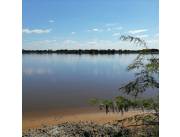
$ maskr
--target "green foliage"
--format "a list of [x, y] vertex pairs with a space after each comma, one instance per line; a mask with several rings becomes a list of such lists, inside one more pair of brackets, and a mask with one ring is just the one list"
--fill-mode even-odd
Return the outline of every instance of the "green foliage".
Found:
[[101, 109], [105, 109], [107, 114], [108, 112], [109, 114], [110, 110], [113, 112], [121, 112], [123, 114], [125, 112], [129, 111], [129, 109], [140, 109], [144, 111], [145, 110], [150, 110], [155, 112], [153, 113], [158, 113], [159, 108], [158, 108], [159, 106], [158, 101], [151, 98], [147, 99], [128, 99], [122, 96], [118, 96], [116, 97], [112, 100], [108, 100], [108, 99], [105, 100], [91, 99], [90, 104], [94, 105], [98, 105]]
[[128, 71], [130, 71], [136, 69], [136, 70], [141, 69], [144, 65], [143, 61], [144, 59], [144, 55], [143, 54], [139, 54], [135, 59], [133, 62], [134, 63], [131, 63], [128, 67]]
[[[120, 40], [125, 41], [129, 41], [135, 43], [137, 45], [142, 45], [146, 48], [148, 47], [146, 46], [147, 44], [144, 39], [143, 41], [142, 39], [137, 37], [131, 36], [127, 35], [129, 36], [122, 35], [120, 38]], [[145, 51], [145, 50], [144, 49], [144, 51]]]
[[119, 89], [120, 91], [132, 96], [136, 97], [140, 94], [138, 93], [144, 93], [142, 92], [146, 91], [147, 88], [159, 88], [159, 84], [155, 78], [146, 71], [141, 71], [140, 73], [136, 73], [136, 78], [132, 81], [129, 82], [120, 88]]
[[[147, 43], [143, 40], [139, 38], [131, 36], [124, 36], [124, 35], [119, 38], [124, 41], [129, 41], [135, 43], [136, 45], [140, 45], [146, 47], [139, 54], [133, 62], [133, 63], [128, 66], [128, 71], [132, 71], [136, 72], [135, 75], [135, 79], [127, 83], [123, 86], [119, 88], [120, 91], [129, 95], [131, 95], [136, 98], [132, 99], [129, 99], [122, 96], [115, 97], [113, 100], [93, 100], [94, 104], [101, 106], [102, 109], [106, 109], [106, 113], [109, 113], [111, 109], [114, 112], [119, 112], [123, 113], [129, 111], [129, 109], [140, 109], [143, 111], [148, 111], [150, 115], [138, 115], [120, 121], [122, 122], [122, 123], [127, 120], [130, 122], [134, 121], [135, 123], [136, 128], [134, 128], [134, 132], [132, 129], [131, 131], [131, 135], [127, 135], [129, 136], [138, 137], [158, 137], [159, 135], [159, 101], [157, 96], [157, 98], [137, 99], [138, 95], [146, 91], [146, 89], [151, 88], [159, 88], [159, 84], [158, 79], [153, 76], [158, 75], [159, 77], [159, 58], [151, 54], [150, 58], [146, 58], [144, 55], [148, 50]], [[134, 124], [130, 125], [128, 126], [134, 126]], [[138, 127], [138, 124], [140, 124], [140, 127]]]
[[157, 58], [152, 58], [148, 61], [150, 61], [147, 65], [146, 63], [146, 68], [148, 72], [155, 73], [157, 73], [158, 75], [159, 71], [159, 59]]
[[136, 59], [133, 62], [133, 63], [128, 66], [128, 71], [135, 71], [135, 79], [127, 83], [119, 89], [121, 91], [127, 94], [129, 94], [135, 97], [137, 97], [139, 93], [142, 93], [147, 90], [145, 89], [152, 88], [159, 88], [159, 85], [158, 78], [155, 78], [154, 75], [158, 75], [159, 71], [159, 59], [155, 57], [154, 56], [149, 59], [147, 59], [143, 56], [145, 55], [138, 55]]
[[[143, 45], [146, 49], [140, 54], [137, 57], [133, 62], [133, 63], [128, 66], [128, 70], [131, 71], [139, 71], [139, 72], [135, 74], [135, 79], [126, 84], [120, 88], [120, 92], [121, 91], [125, 93], [133, 95], [136, 99], [139, 93], [143, 93], [147, 88], [159, 88], [159, 83], [157, 77], [155, 80], [154, 75], [155, 74], [159, 76], [159, 58], [154, 56], [152, 53], [150, 59], [145, 58], [144, 54], [148, 48], [146, 42], [142, 39], [131, 36], [121, 36], [120, 40], [133, 42], [139, 45]], [[155, 112], [153, 116], [152, 115], [148, 115], [143, 117], [139, 117], [137, 116], [134, 118], [136, 122], [136, 125], [140, 120], [143, 124], [147, 124], [144, 128], [143, 126], [134, 129], [134, 133], [132, 132], [134, 137], [158, 137], [159, 135], [159, 102], [158, 97], [154, 99], [150, 98], [141, 100], [137, 100], [131, 101], [133, 109], [134, 108], [140, 108], [143, 110], [152, 110]]]
[[121, 96], [119, 96], [115, 98], [115, 102], [119, 113], [120, 111], [123, 115], [124, 111], [127, 112], [128, 111], [130, 106], [131, 106], [131, 104], [130, 100], [127, 99]]

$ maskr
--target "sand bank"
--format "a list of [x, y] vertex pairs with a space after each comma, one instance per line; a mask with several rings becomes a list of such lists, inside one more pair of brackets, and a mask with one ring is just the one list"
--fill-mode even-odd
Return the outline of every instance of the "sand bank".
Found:
[[37, 128], [41, 127], [45, 125], [52, 125], [59, 124], [67, 122], [75, 122], [86, 121], [90, 121], [98, 123], [102, 123], [113, 122], [113, 121], [122, 119], [128, 117], [138, 114], [143, 113], [139, 111], [128, 111], [130, 112], [126, 112], [123, 116], [121, 113], [110, 113], [106, 114], [105, 112], [86, 112], [72, 113], [68, 114], [56, 113], [49, 115], [50, 114], [46, 115], [39, 116], [37, 115], [31, 115], [24, 117], [23, 118], [23, 130], [26, 130], [32, 128]]

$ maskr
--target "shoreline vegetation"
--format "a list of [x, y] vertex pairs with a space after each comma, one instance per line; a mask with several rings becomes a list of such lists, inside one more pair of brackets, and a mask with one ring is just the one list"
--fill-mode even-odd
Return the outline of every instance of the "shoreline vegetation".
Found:
[[22, 54], [54, 54], [52, 53], [59, 54], [80, 54], [78, 55], [85, 54], [89, 54], [93, 55], [100, 54], [111, 54], [109, 55], [114, 54], [159, 54], [159, 49], [150, 49], [134, 50], [126, 50], [118, 49], [120, 50], [110, 49], [98, 49], [100, 50], [96, 49], [79, 49], [71, 50], [67, 49], [53, 50], [27, 50], [23, 49], [22, 52]]

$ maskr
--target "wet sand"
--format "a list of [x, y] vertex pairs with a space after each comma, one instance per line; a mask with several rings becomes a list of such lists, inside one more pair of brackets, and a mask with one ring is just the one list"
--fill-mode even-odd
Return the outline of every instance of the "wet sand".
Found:
[[103, 111], [98, 110], [94, 108], [88, 108], [86, 109], [75, 109], [60, 111], [50, 111], [44, 112], [38, 113], [40, 112], [35, 112], [24, 114], [23, 115], [23, 121], [22, 123], [23, 127], [22, 127], [24, 131], [28, 129], [35, 128], [39, 128], [45, 125], [52, 125], [59, 124], [67, 122], [73, 122], [86, 121], [90, 121], [98, 123], [102, 123], [113, 122], [113, 121], [122, 119], [128, 117], [138, 114], [143, 113], [139, 111], [131, 111], [127, 112], [123, 115], [120, 114], [122, 113], [109, 113], [107, 114]]

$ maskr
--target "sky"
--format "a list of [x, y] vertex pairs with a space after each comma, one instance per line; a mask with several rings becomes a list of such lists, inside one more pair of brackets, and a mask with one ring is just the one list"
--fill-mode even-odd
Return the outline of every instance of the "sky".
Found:
[[144, 39], [147, 43], [150, 48], [159, 48], [159, 0], [42, 0], [23, 0], [23, 20], [22, 37], [23, 35], [22, 48], [25, 49], [34, 49], [32, 50], [41, 49], [108, 49], [141, 49], [142, 47], [133, 44], [128, 42], [123, 42], [118, 39], [122, 35], [130, 35]]

